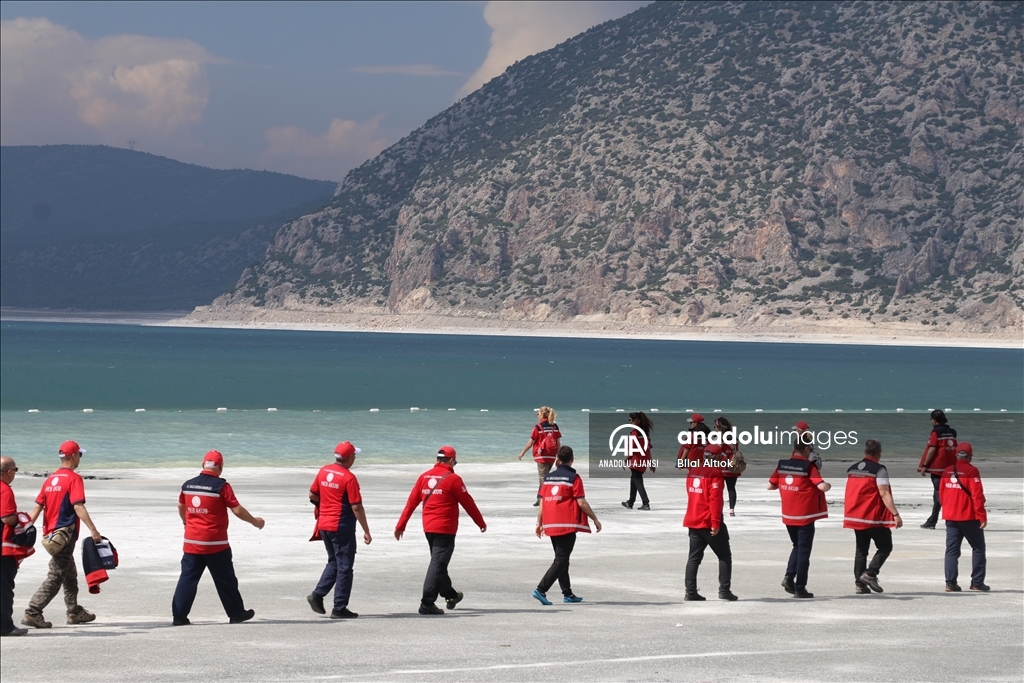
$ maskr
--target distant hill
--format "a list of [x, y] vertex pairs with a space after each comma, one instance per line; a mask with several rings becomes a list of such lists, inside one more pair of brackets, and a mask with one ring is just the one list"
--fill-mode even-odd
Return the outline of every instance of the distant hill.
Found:
[[231, 288], [245, 267], [262, 260], [270, 238], [284, 222], [323, 206], [330, 199], [336, 184], [263, 171], [210, 169], [144, 153], [102, 146], [57, 145], [53, 146], [3, 146], [0, 151], [0, 298], [4, 307], [102, 310], [155, 310], [186, 309], [208, 301]]
[[257, 311], [392, 312], [534, 321], [664, 325], [738, 331], [827, 329], [854, 325], [865, 335], [874, 330], [1020, 334], [1024, 307], [1022, 33], [1024, 2], [750, 2], [657, 2], [522, 61], [346, 176], [330, 205], [281, 229], [262, 263], [246, 271], [231, 294], [216, 300], [211, 315], [243, 317]]

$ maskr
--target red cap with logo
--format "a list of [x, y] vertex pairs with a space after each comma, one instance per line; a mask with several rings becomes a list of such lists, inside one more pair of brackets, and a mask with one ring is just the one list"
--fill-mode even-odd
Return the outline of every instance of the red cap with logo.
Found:
[[805, 431], [809, 431], [810, 428], [807, 422], [800, 420], [802, 421], [798, 421], [794, 427], [794, 429]]
[[693, 413], [687, 421], [694, 423], [699, 423], [704, 421], [704, 417], [698, 413]]
[[973, 452], [971, 444], [967, 442], [960, 442], [957, 447], [957, 452], [956, 454], [958, 458], [964, 458], [972, 456]]
[[60, 457], [69, 457], [76, 454], [82, 454], [86, 452], [80, 448], [77, 442], [71, 440], [67, 440], [60, 445], [59, 452]]
[[335, 449], [334, 452], [337, 458], [343, 459], [356, 454], [361, 453], [361, 449], [357, 448], [350, 441], [346, 441], [338, 444]]
[[437, 453], [437, 457], [442, 457], [448, 459], [452, 459], [456, 457], [456, 451], [452, 446], [446, 445], [440, 448]]
[[209, 469], [215, 467], [223, 467], [223, 457], [221, 453], [215, 450], [211, 450], [204, 456], [203, 465], [203, 469]]

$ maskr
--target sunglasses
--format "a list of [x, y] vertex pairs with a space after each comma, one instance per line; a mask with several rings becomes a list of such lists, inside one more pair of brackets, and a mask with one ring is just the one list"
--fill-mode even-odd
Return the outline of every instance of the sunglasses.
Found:
[[12, 468], [9, 468], [1, 471], [6, 472], [14, 472], [16, 473], [20, 470], [16, 467]]

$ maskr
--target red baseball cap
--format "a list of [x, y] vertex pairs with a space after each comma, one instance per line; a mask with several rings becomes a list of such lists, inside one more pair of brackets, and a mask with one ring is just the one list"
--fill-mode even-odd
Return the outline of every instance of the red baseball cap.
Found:
[[722, 446], [715, 444], [711, 444], [705, 447], [705, 454], [715, 455], [719, 455], [723, 453]]
[[974, 455], [971, 444], [967, 442], [959, 442], [957, 449], [957, 458], [963, 458]]
[[440, 448], [437, 453], [437, 457], [442, 457], [448, 459], [452, 459], [456, 457], [456, 451], [452, 446], [446, 445]]
[[807, 422], [800, 420], [802, 421], [798, 421], [794, 427], [794, 429], [797, 429], [809, 432], [810, 428]]
[[697, 413], [693, 413], [687, 421], [695, 423], [703, 422], [704, 418], [701, 414]]
[[204, 456], [203, 463], [203, 468], [206, 469], [212, 467], [223, 467], [223, 457], [221, 453], [215, 450], [211, 450]]
[[349, 441], [345, 441], [338, 444], [334, 450], [334, 452], [337, 458], [345, 458], [356, 454], [361, 453], [361, 449], [357, 448]]
[[59, 452], [60, 457], [69, 457], [76, 454], [83, 454], [86, 452], [80, 448], [78, 443], [72, 440], [67, 440], [60, 445]]

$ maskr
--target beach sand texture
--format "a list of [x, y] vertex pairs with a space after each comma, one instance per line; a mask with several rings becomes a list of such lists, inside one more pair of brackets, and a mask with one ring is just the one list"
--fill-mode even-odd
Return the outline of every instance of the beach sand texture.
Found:
[[[818, 524], [808, 586], [816, 600], [794, 601], [779, 587], [790, 548], [775, 492], [765, 491], [762, 478], [740, 478], [737, 517], [728, 519], [734, 557], [734, 604], [717, 601], [717, 561], [708, 550], [698, 581], [707, 603], [682, 602], [687, 539], [681, 524], [686, 495], [677, 480], [650, 480], [651, 512], [624, 510], [628, 480], [585, 480], [589, 499], [605, 526], [603, 533], [580, 537], [572, 559], [573, 586], [583, 604], [542, 607], [529, 595], [553, 557], [549, 541], [533, 537], [535, 468], [528, 462], [458, 465], [489, 525], [482, 535], [463, 513], [451, 574], [466, 600], [442, 618], [415, 614], [428, 557], [417, 513], [400, 543], [391, 534], [412, 483], [426, 465], [356, 465], [374, 541], [357, 553], [351, 609], [361, 614], [356, 621], [332, 621], [311, 612], [305, 600], [326, 561], [322, 545], [308, 542], [314, 517], [305, 495], [316, 468], [229, 468], [224, 472], [244, 506], [268, 521], [262, 532], [232, 518], [231, 539], [242, 596], [258, 616], [244, 625], [228, 625], [210, 578], [204, 576], [188, 627], [171, 627], [170, 602], [180, 567], [182, 528], [175, 509], [178, 487], [194, 470], [127, 470], [119, 480], [87, 480], [88, 506], [101, 531], [118, 546], [121, 564], [97, 597], [82, 590], [81, 603], [99, 615], [92, 625], [66, 626], [60, 597], [45, 611], [55, 628], [3, 640], [3, 681], [216, 680], [848, 680], [1020, 680], [1024, 669], [1024, 539], [1021, 479], [992, 479], [985, 482], [991, 517], [987, 535], [989, 595], [969, 592], [970, 550], [961, 559], [962, 594], [943, 593], [944, 532], [920, 530], [932, 492], [928, 479], [894, 479], [894, 495], [908, 526], [894, 532], [895, 550], [879, 577], [886, 593], [866, 596], [853, 595], [853, 532], [841, 528], [844, 473], [826, 466], [831, 518]], [[17, 575], [15, 620], [45, 575], [47, 555], [40, 548]], [[13, 484], [21, 509], [29, 509], [41, 479], [22, 476]]]

